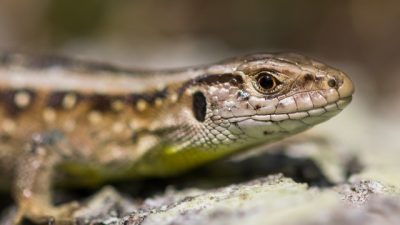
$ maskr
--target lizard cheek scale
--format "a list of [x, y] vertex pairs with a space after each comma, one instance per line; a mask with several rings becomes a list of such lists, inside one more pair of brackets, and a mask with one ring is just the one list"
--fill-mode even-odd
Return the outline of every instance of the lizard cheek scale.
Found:
[[18, 209], [14, 223], [18, 223], [25, 217], [40, 224], [45, 219], [57, 222], [73, 221], [74, 212], [82, 206], [75, 203], [54, 206], [50, 196], [54, 185], [61, 187], [81, 186], [94, 187], [110, 181], [148, 177], [164, 177], [178, 174], [211, 161], [237, 153], [293, 135], [329, 119], [340, 112], [350, 103], [354, 88], [352, 81], [345, 73], [308, 57], [290, 53], [268, 54], [256, 54], [230, 59], [213, 64], [185, 69], [154, 71], [139, 71], [121, 68], [102, 63], [84, 62], [60, 57], [30, 56], [13, 53], [0, 53], [0, 132], [2, 149], [0, 149], [0, 188], [12, 189]]

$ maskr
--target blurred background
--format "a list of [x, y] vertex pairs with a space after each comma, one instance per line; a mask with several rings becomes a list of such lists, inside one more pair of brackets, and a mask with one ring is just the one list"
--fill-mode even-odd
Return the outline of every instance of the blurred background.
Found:
[[195, 65], [213, 62], [228, 57], [255, 52], [265, 52], [287, 51], [300, 53], [317, 58], [348, 73], [356, 84], [356, 93], [352, 105], [338, 117], [319, 127], [318, 132], [323, 131], [347, 145], [359, 150], [373, 153], [370, 160], [376, 162], [376, 152], [389, 152], [397, 154], [400, 149], [398, 138], [400, 133], [400, 1], [392, 0], [352, 0], [334, 1], [306, 0], [302, 1], [282, 0], [227, 0], [213, 1], [209, 0], [139, 1], [117, 0], [35, 0], [31, 1], [13, 0], [0, 0], [0, 49], [33, 53], [50, 53], [110, 62], [127, 67], [166, 68]]

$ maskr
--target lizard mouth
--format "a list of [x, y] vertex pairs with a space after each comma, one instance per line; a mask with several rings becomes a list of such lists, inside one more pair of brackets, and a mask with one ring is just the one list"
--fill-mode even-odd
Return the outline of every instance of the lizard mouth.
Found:
[[338, 100], [321, 106], [305, 110], [287, 113], [263, 115], [254, 115], [227, 119], [232, 123], [236, 124], [247, 136], [258, 140], [273, 139], [279, 139], [305, 130], [315, 125], [328, 120], [342, 111], [351, 101], [353, 97], [349, 96], [347, 97], [339, 98]]
[[313, 125], [313, 122], [308, 120], [307, 118], [324, 118], [328, 119], [332, 117], [344, 109], [351, 101], [352, 97], [351, 96], [339, 100], [333, 103], [328, 104], [324, 106], [315, 108], [308, 110], [290, 113], [281, 114], [263, 115], [256, 115], [249, 117], [252, 119], [258, 121], [268, 121], [279, 122], [285, 120], [303, 120], [306, 124]]
[[[255, 121], [272, 122], [279, 122], [287, 120], [300, 120], [309, 125], [313, 125], [319, 123], [328, 119], [334, 116], [344, 109], [352, 100], [352, 95], [347, 97], [341, 98], [336, 101], [332, 103], [326, 104], [327, 105], [306, 110], [293, 112], [289, 113], [271, 114], [267, 115], [254, 115], [250, 116], [236, 117], [228, 119], [231, 122], [239, 122], [250, 119]], [[318, 121], [316, 118], [324, 119], [322, 121]]]

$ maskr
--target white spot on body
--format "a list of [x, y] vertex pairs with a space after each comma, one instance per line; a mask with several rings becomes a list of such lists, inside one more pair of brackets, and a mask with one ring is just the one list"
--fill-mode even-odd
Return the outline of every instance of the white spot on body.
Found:
[[193, 94], [193, 90], [189, 89], [186, 89], [184, 92], [185, 95], [187, 96], [191, 96]]
[[141, 99], [136, 103], [136, 109], [141, 112], [145, 110], [147, 107], [147, 102], [145, 100]]
[[135, 130], [139, 129], [138, 122], [134, 119], [132, 119], [129, 123], [129, 127], [133, 130]]
[[77, 102], [77, 98], [76, 94], [72, 93], [69, 93], [65, 95], [62, 101], [62, 104], [63, 108], [67, 109], [71, 109], [75, 106]]
[[56, 113], [53, 109], [47, 108], [45, 110], [44, 108], [43, 114], [43, 118], [45, 122], [51, 122], [55, 121], [56, 117]]
[[177, 93], [172, 93], [170, 96], [170, 100], [172, 103], [176, 103], [178, 99], [178, 97]]
[[11, 133], [16, 130], [16, 125], [15, 121], [14, 121], [11, 119], [4, 119], [2, 122], [2, 126], [3, 130], [7, 133]]
[[93, 112], [90, 112], [88, 116], [88, 121], [89, 119], [90, 123], [95, 124], [99, 124], [97, 123], [101, 122], [102, 118], [102, 116], [100, 112], [96, 111], [91, 111]]
[[115, 122], [112, 127], [113, 132], [118, 133], [120, 133], [124, 130], [125, 126], [122, 122]]
[[14, 102], [16, 106], [20, 108], [24, 108], [28, 106], [29, 105], [31, 101], [31, 97], [29, 93], [25, 91], [20, 91], [16, 93], [14, 97]]
[[23, 192], [23, 196], [27, 198], [31, 198], [32, 194], [32, 192], [28, 189], [24, 189]]
[[121, 111], [124, 107], [124, 102], [121, 100], [114, 100], [111, 104], [111, 106], [113, 110], [119, 112], [117, 111]]
[[155, 101], [155, 105], [156, 107], [160, 107], [162, 105], [163, 101], [161, 98], [156, 98]]
[[74, 120], [70, 119], [68, 121], [67, 119], [64, 123], [64, 129], [68, 132], [70, 132], [74, 130], [76, 126], [76, 122]]

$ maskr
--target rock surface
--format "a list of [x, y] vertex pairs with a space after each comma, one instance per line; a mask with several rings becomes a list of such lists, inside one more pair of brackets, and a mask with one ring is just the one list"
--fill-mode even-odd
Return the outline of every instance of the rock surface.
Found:
[[[341, 149], [329, 141], [307, 135], [306, 142], [293, 140], [263, 151], [252, 152], [246, 155], [214, 163], [185, 175], [165, 180], [151, 180], [119, 184], [102, 188], [93, 196], [85, 198], [85, 207], [75, 214], [79, 224], [170, 225], [182, 224], [189, 225], [212, 224], [252, 224], [256, 225], [273, 224], [289, 225], [294, 224], [308, 225], [321, 224], [400, 224], [400, 193], [397, 166], [389, 163], [380, 164], [379, 171], [375, 163], [380, 162], [379, 157], [370, 162], [366, 161], [360, 162], [359, 156], [349, 153], [341, 154], [340, 151], [332, 152], [332, 148]], [[2, 225], [10, 224], [10, 219], [15, 209], [9, 208], [8, 213], [4, 214], [0, 223]], [[65, 200], [74, 199], [74, 194], [58, 193]]]

